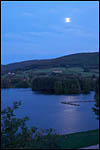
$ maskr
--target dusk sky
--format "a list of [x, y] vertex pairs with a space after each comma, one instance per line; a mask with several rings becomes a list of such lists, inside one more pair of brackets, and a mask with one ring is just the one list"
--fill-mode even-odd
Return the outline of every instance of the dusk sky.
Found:
[[82, 1], [78, 2], [78, 1], [71, 2], [67, 1], [66, 2], [62, 1], [58, 1], [49, 2], [51, 1], [43, 2], [45, 1], [40, 2], [24, 1], [11, 1], [7, 2], [2, 1], [1, 4], [1, 64], [5, 64], [22, 61], [27, 60], [37, 59], [41, 59], [54, 58], [66, 55], [75, 53], [88, 52], [95, 52], [99, 51], [99, 2], [93, 1], [86, 1], [88, 2]]

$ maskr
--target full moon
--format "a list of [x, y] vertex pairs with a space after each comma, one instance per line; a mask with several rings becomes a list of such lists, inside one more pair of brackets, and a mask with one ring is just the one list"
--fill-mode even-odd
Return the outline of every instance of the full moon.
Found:
[[65, 22], [69, 23], [70, 21], [71, 23], [71, 19], [69, 18], [65, 18]]

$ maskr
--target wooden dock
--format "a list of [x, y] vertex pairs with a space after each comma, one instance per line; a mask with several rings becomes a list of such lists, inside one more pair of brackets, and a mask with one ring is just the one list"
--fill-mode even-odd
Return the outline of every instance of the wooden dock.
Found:
[[87, 100], [83, 101], [73, 101], [65, 102], [61, 102], [62, 104], [66, 104], [76, 106], [80, 106], [80, 104], [76, 104], [76, 103], [80, 103], [85, 102], [83, 103], [88, 102], [96, 102], [92, 100], [85, 101]]

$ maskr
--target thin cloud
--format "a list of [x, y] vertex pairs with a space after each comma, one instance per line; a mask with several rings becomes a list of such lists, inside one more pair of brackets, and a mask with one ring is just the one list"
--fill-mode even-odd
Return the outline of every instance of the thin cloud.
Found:
[[33, 13], [27, 12], [25, 12], [21, 15], [24, 16], [28, 16], [29, 17], [33, 16]]
[[96, 37], [96, 33], [93, 33], [89, 31], [86, 31], [82, 26], [78, 25], [72, 25], [68, 26], [63, 26], [65, 27], [57, 26], [52, 26], [52, 29], [53, 31], [62, 35], [71, 34], [69, 33], [74, 34], [78, 36], [79, 36], [83, 37], [81, 36], [86, 37], [90, 37], [95, 38]]
[[52, 8], [47, 11], [52, 14], [53, 12], [53, 14], [57, 14], [59, 12], [55, 9]]
[[46, 30], [41, 29], [41, 31], [32, 31], [28, 32], [12, 33], [8, 33], [4, 34], [3, 39], [4, 40], [8, 40], [12, 39], [13, 40], [17, 40], [29, 42], [30, 40], [31, 39], [36, 38], [51, 37], [65, 36], [71, 34], [81, 37], [84, 37], [97, 38], [97, 33], [96, 33], [89, 31], [85, 30], [82, 26], [78, 25], [62, 26], [64, 27], [62, 27], [58, 25], [56, 27], [55, 25], [50, 27]]
[[34, 38], [40, 38], [49, 36], [53, 36], [56, 34], [52, 32], [44, 32], [46, 31], [42, 32], [43, 31], [39, 32], [34, 32], [36, 31], [32, 32], [28, 32], [14, 33], [10, 33], [10, 32], [3, 35], [2, 41], [3, 40], [7, 40], [5, 41], [13, 40], [23, 42], [21, 41], [30, 42], [30, 40], [32, 40]]

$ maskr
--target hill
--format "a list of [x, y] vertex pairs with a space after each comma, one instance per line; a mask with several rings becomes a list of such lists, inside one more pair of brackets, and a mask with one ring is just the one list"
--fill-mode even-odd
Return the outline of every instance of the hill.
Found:
[[47, 69], [51, 68], [64, 67], [68, 68], [73, 67], [80, 67], [88, 69], [98, 69], [99, 67], [99, 52], [95, 52], [93, 53], [80, 53], [64, 56], [58, 58], [52, 59], [35, 60], [24, 61], [15, 63], [13, 63], [6, 65], [2, 65], [1, 68], [1, 73], [6, 73], [10, 71], [22, 70], [39, 69]]

